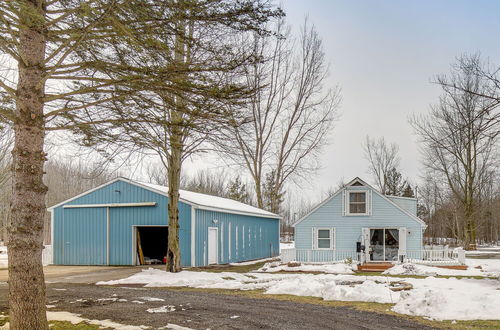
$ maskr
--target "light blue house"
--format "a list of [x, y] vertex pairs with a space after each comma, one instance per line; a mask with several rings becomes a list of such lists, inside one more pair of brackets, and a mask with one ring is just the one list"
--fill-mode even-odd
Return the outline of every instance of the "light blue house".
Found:
[[[147, 263], [162, 262], [167, 250], [168, 236], [167, 187], [121, 178], [117, 178], [105, 184], [49, 208], [52, 216], [52, 243], [54, 264], [65, 265], [138, 265], [142, 259]], [[181, 190], [179, 206], [179, 237], [181, 252], [181, 262], [183, 266], [199, 266], [237, 262], [279, 255], [279, 227], [280, 217], [272, 213], [229, 199]]]
[[415, 198], [385, 196], [359, 178], [355, 178], [336, 193], [318, 205], [310, 212], [294, 224], [295, 232], [295, 245], [294, 256], [288, 258], [300, 261], [319, 262], [342, 260], [349, 258], [362, 262], [392, 262], [408, 258], [421, 259], [423, 233], [426, 227], [426, 223], [417, 217], [417, 202]]

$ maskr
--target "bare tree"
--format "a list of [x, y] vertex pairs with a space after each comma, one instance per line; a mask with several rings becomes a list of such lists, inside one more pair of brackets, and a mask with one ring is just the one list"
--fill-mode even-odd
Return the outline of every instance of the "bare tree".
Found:
[[482, 117], [482, 126], [486, 129], [500, 125], [500, 68], [482, 59], [480, 54], [463, 54], [457, 58], [457, 63], [453, 66], [455, 70], [460, 70], [469, 75], [474, 76], [481, 82], [481, 90], [469, 85], [458, 82], [443, 75], [437, 77], [436, 82], [442, 86], [453, 90], [465, 92], [479, 97], [488, 102], [488, 106], [479, 111], [477, 115]]
[[498, 161], [498, 138], [500, 130], [498, 124], [492, 125], [491, 109], [495, 107], [495, 101], [482, 96], [489, 88], [482, 78], [476, 74], [474, 70], [470, 70], [469, 62], [458, 61], [457, 65], [452, 66], [451, 74], [437, 78], [444, 90], [438, 104], [432, 107], [429, 115], [412, 117], [411, 122], [423, 145], [424, 164], [428, 170], [444, 177], [448, 188], [459, 205], [464, 221], [463, 237], [466, 248], [475, 248], [478, 210], [478, 206], [482, 183]]
[[[255, 36], [254, 51], [257, 57], [270, 60], [257, 63], [250, 67], [246, 74], [247, 86], [258, 91], [252, 97], [248, 105], [251, 118], [250, 123], [230, 130], [226, 139], [221, 140], [227, 142], [219, 145], [219, 149], [231, 163], [246, 168], [253, 181], [258, 208], [267, 208], [277, 214], [280, 210], [285, 185], [292, 180], [302, 178], [314, 172], [318, 167], [318, 154], [326, 142], [334, 121], [340, 99], [339, 88], [326, 88], [328, 70], [321, 40], [315, 29], [304, 22], [299, 39], [292, 38], [289, 28], [285, 26], [284, 20], [280, 20], [275, 29], [275, 36]], [[264, 193], [264, 180], [273, 185], [267, 185], [267, 194]], [[272, 200], [266, 201], [266, 196]]]
[[369, 161], [369, 171], [377, 187], [382, 194], [389, 194], [389, 178], [392, 170], [397, 171], [400, 161], [398, 154], [399, 148], [395, 143], [388, 144], [383, 136], [378, 139], [379, 140], [371, 139], [368, 135], [363, 146], [365, 154], [365, 158]]

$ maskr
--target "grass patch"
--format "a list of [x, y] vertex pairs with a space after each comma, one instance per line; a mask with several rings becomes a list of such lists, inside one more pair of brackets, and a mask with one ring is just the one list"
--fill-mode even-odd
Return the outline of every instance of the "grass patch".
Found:
[[77, 324], [72, 324], [71, 322], [65, 321], [49, 321], [49, 325], [50, 329], [57, 330], [64, 330], [68, 329], [75, 330], [91, 330], [108, 329], [112, 329], [110, 328], [102, 328], [97, 325], [92, 325], [85, 322], [81, 322]]
[[163, 288], [161, 289], [189, 291], [198, 292], [203, 292], [241, 296], [248, 298], [261, 299], [271, 299], [294, 302], [296, 303], [313, 304], [334, 307], [346, 307], [362, 311], [390, 315], [411, 320], [420, 324], [443, 329], [500, 329], [500, 321], [494, 320], [456, 321], [456, 324], [451, 321], [434, 321], [426, 319], [422, 317], [400, 314], [392, 311], [391, 309], [394, 304], [365, 302], [335, 301], [326, 301], [321, 298], [316, 297], [288, 295], [282, 294], [278, 295], [272, 294], [264, 294], [264, 290], [245, 290], [245, 291], [234, 289], [209, 289], [182, 287], [173, 287], [171, 288]]
[[256, 270], [260, 268], [269, 261], [264, 261], [257, 263], [248, 265], [244, 265], [238, 266], [226, 264], [227, 265], [218, 265], [202, 267], [193, 267], [185, 270], [203, 272], [218, 272], [216, 273], [224, 272], [247, 273]]
[[[112, 329], [110, 328], [104, 328], [100, 327], [97, 325], [92, 325], [85, 322], [83, 322], [76, 324], [72, 324], [71, 322], [65, 321], [49, 321], [49, 325], [50, 329], [57, 330], [65, 330], [69, 329], [80, 330], [87, 330]], [[9, 322], [9, 318], [8, 317], [4, 317], [0, 319], [0, 327], [5, 325], [5, 324]]]

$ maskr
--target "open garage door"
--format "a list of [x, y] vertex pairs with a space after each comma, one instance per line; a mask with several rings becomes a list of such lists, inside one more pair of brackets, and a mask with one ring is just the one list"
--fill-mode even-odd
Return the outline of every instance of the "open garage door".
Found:
[[137, 226], [135, 235], [136, 237], [136, 265], [160, 264], [164, 263], [167, 254], [168, 240], [168, 226]]

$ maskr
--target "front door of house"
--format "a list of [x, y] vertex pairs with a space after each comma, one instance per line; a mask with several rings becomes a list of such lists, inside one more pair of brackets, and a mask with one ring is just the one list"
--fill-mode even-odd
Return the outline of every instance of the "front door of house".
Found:
[[376, 229], [370, 229], [370, 261], [398, 261], [399, 239], [399, 228], [378, 228]]

